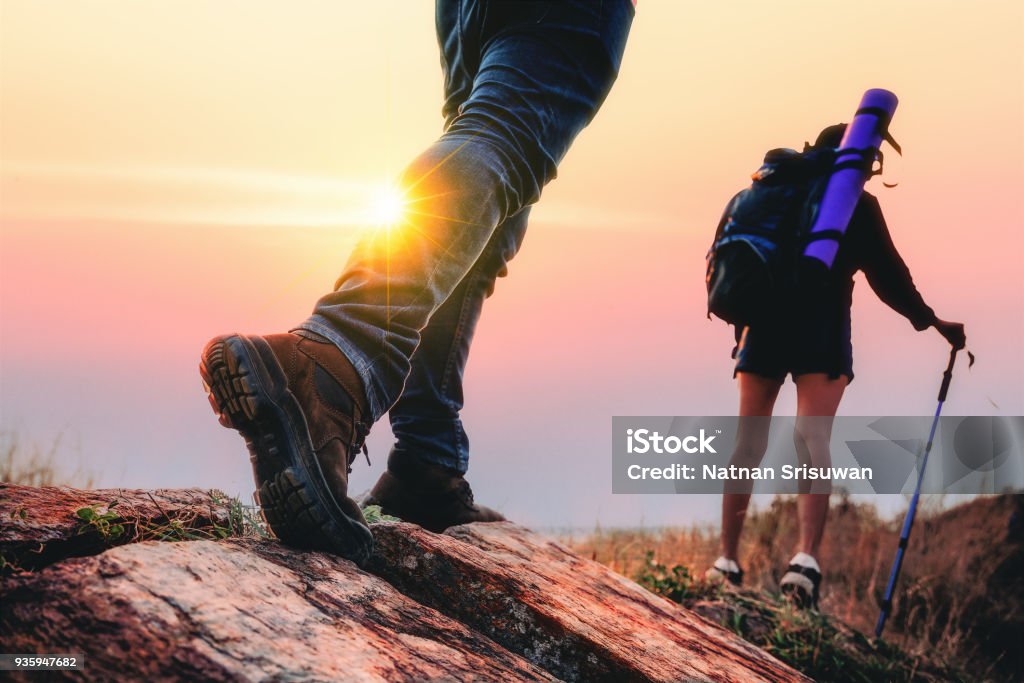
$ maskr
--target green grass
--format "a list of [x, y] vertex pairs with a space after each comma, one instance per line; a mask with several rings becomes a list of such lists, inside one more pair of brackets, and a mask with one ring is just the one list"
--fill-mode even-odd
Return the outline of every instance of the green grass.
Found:
[[378, 505], [370, 505], [362, 510], [365, 519], [368, 524], [371, 524], [379, 522], [395, 522], [400, 521], [398, 518], [384, 514], [380, 506]]

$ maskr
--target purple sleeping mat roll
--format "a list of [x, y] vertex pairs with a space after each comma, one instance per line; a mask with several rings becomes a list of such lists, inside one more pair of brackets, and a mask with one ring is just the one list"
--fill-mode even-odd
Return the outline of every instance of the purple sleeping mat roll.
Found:
[[840, 145], [833, 172], [824, 192], [818, 214], [809, 232], [809, 241], [804, 251], [804, 256], [822, 261], [826, 268], [831, 268], [839, 248], [840, 243], [862, 193], [865, 184], [871, 173], [870, 169], [898, 103], [897, 97], [891, 92], [881, 89], [873, 89], [865, 92], [857, 112], [848, 127]]

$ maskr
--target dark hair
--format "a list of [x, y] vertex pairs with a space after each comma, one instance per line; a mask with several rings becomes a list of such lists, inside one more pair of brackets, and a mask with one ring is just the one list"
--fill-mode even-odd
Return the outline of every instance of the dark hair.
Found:
[[839, 123], [824, 128], [819, 134], [813, 146], [816, 148], [838, 148], [846, 131], [847, 127], [847, 123]]

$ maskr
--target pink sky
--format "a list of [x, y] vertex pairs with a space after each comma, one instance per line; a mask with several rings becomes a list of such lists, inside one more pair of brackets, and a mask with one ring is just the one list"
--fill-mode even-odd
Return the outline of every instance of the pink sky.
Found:
[[[247, 496], [252, 487], [241, 439], [215, 424], [194, 369], [206, 338], [225, 331], [277, 332], [301, 320], [337, 275], [365, 212], [365, 199], [439, 132], [440, 82], [430, 3], [247, 2], [80, 2], [55, 8], [23, 0], [3, 0], [0, 37], [0, 428], [44, 445], [62, 431], [65, 458], [81, 460], [103, 486], [215, 486]], [[979, 363], [956, 378], [947, 413], [1017, 415], [1024, 413], [1024, 286], [1021, 279], [1024, 167], [1024, 54], [1019, 46], [1024, 10], [1019, 2], [708, 3], [645, 3], [641, 4], [620, 80], [595, 124], [582, 135], [539, 205], [523, 251], [488, 304], [469, 367], [465, 417], [475, 452], [470, 476], [479, 495], [523, 522], [556, 526], [713, 520], [716, 501], [610, 495], [610, 416], [616, 414], [724, 414], [734, 411], [729, 328], [704, 318], [703, 255], [722, 207], [771, 146], [799, 146], [823, 125], [847, 119], [866, 87], [889, 87], [902, 98], [893, 127], [907, 157], [888, 161], [897, 190], [869, 187], [879, 195], [896, 241], [928, 302], [944, 317], [964, 320]], [[862, 281], [855, 296], [854, 333], [856, 376], [840, 411], [847, 414], [930, 414], [946, 352], [936, 333], [919, 334], [875, 299]], [[370, 436], [374, 467], [356, 469], [356, 488], [370, 484], [383, 465], [390, 435], [383, 424]], [[779, 410], [793, 410], [791, 385]]]

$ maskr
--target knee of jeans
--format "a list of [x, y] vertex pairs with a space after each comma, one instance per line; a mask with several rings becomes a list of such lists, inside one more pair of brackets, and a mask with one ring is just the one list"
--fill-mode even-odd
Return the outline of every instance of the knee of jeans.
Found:
[[515, 172], [504, 151], [493, 144], [473, 136], [465, 137], [447, 133], [405, 169], [401, 182], [407, 196], [406, 201], [420, 215], [444, 216], [461, 222], [465, 225], [497, 225], [522, 208], [525, 194], [521, 183], [516, 181]]
[[505, 219], [539, 199], [542, 187], [556, 176], [556, 165], [540, 139], [543, 122], [527, 123], [519, 121], [512, 123], [491, 112], [492, 107], [480, 105], [471, 101], [452, 123], [445, 136], [463, 140], [466, 152], [487, 160], [505, 186], [504, 190], [509, 198]]

